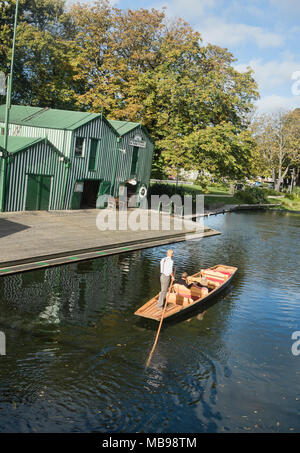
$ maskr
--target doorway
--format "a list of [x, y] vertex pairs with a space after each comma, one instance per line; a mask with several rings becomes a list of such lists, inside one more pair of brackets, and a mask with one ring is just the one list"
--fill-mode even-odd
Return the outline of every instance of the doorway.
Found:
[[30, 174], [28, 176], [26, 197], [25, 210], [33, 211], [34, 210], [48, 210], [49, 208], [50, 193], [51, 187], [51, 176], [39, 175], [34, 175]]
[[85, 180], [80, 204], [80, 208], [83, 209], [87, 209], [96, 208], [96, 203], [98, 195], [99, 190], [100, 180]]

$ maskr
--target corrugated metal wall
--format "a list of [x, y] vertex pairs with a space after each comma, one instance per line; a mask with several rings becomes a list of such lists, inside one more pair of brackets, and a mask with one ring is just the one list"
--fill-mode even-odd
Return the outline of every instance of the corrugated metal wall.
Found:
[[136, 176], [138, 182], [140, 182], [148, 187], [151, 173], [153, 152], [154, 146], [152, 142], [144, 131], [142, 127], [139, 126], [123, 136], [118, 148], [126, 152], [119, 151], [119, 157], [117, 174], [116, 179], [116, 191], [118, 188], [119, 184], [130, 179], [131, 175], [130, 173], [134, 146], [129, 145], [129, 141], [137, 134], [141, 135], [142, 139], [146, 142], [146, 148], [139, 148]]
[[[100, 180], [106, 180], [110, 181], [112, 177], [113, 167], [113, 159], [116, 143], [117, 135], [111, 127], [104, 121], [100, 118], [99, 118], [75, 130], [71, 143], [71, 167], [69, 171], [67, 186], [67, 190], [65, 202], [65, 209], [69, 208], [71, 203], [72, 195], [76, 181], [87, 179]], [[89, 163], [91, 144], [91, 139], [99, 139], [99, 144], [96, 161], [96, 169], [92, 171], [89, 170]], [[74, 154], [76, 137], [82, 137], [86, 138], [84, 153], [84, 157], [75, 157]]]
[[[118, 134], [100, 117], [73, 131], [61, 130], [14, 125], [10, 125], [10, 135], [28, 137], [47, 137], [50, 142], [70, 160], [70, 167], [66, 169], [63, 164], [56, 168], [60, 172], [52, 182], [53, 196], [50, 201], [50, 209], [70, 209], [72, 197], [76, 181], [88, 179], [111, 181], [113, 176]], [[148, 187], [150, 178], [154, 145], [140, 126], [139, 126], [122, 137], [118, 147], [118, 164], [115, 185], [115, 196], [117, 196], [119, 184], [131, 178], [131, 167], [133, 152], [133, 146], [129, 145], [129, 140], [138, 133], [146, 143], [146, 148], [139, 148], [137, 171], [137, 180]], [[6, 202], [6, 210], [18, 210], [23, 209], [25, 184], [21, 177], [23, 165], [31, 165], [32, 171], [44, 168], [48, 171], [52, 167], [54, 172], [54, 161], [59, 159], [58, 155], [52, 151], [47, 153], [41, 149], [46, 145], [40, 145], [38, 151], [23, 153], [16, 157], [18, 161], [17, 169], [11, 174], [10, 187]], [[91, 144], [91, 138], [100, 139], [96, 162], [96, 168], [93, 172], [88, 170]], [[84, 157], [74, 157], [76, 136], [86, 138]]]
[[63, 198], [65, 165], [60, 159], [59, 154], [54, 151], [48, 144], [41, 142], [23, 151], [16, 153], [7, 167], [7, 186], [5, 204], [5, 211], [20, 211], [25, 209], [25, 205], [27, 186], [27, 175], [30, 174], [52, 176], [51, 190], [49, 204], [49, 210], [60, 209]]
[[[18, 125], [10, 124], [9, 129], [9, 135], [14, 136], [27, 137], [46, 138], [60, 151], [67, 157], [70, 157], [71, 143], [73, 131], [44, 128], [24, 126]], [[0, 127], [4, 127], [4, 123], [0, 123]]]

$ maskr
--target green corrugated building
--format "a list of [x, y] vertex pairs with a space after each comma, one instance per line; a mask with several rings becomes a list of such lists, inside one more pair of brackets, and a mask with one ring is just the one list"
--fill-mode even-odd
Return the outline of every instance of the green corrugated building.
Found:
[[[38, 177], [40, 182], [36, 182], [37, 191], [39, 185], [50, 184], [48, 209], [77, 209], [81, 207], [95, 207], [102, 194], [112, 194], [117, 195], [122, 187], [130, 180], [135, 180], [135, 190], [143, 196], [144, 192], [140, 187], [147, 188], [150, 176], [153, 150], [154, 146], [147, 132], [140, 124], [115, 121], [108, 121], [100, 114], [24, 106], [12, 106], [10, 112], [9, 135], [13, 138], [29, 138], [38, 140], [25, 149], [28, 159], [18, 159], [18, 175], [25, 174], [25, 182], [22, 187], [17, 181], [12, 183], [12, 169], [16, 164], [10, 165], [11, 153], [7, 156], [3, 155], [1, 159], [7, 159], [4, 209], [9, 211], [27, 209], [36, 205], [36, 209], [46, 209], [46, 203], [38, 204], [30, 203], [27, 199], [34, 190], [33, 176]], [[50, 175], [44, 170], [53, 166], [51, 155], [60, 156], [60, 167], [54, 168], [51, 180], [47, 179]], [[0, 127], [3, 135], [4, 130], [5, 108], [3, 104], [0, 108]], [[26, 161], [35, 154], [29, 169]], [[35, 151], [38, 144], [39, 152]]]
[[4, 211], [37, 210], [61, 209], [65, 189], [64, 185], [66, 170], [65, 164], [67, 160], [57, 149], [46, 140], [42, 138], [14, 137], [8, 137], [7, 151], [4, 150], [4, 137], [0, 135], [0, 151], [1, 157], [6, 159], [6, 179], [5, 190]]
[[[152, 159], [154, 147], [153, 142], [146, 129], [139, 123], [113, 120], [108, 121], [117, 132], [119, 136], [119, 146], [117, 158], [115, 160], [116, 163], [115, 170], [116, 175], [115, 180], [115, 188], [114, 195], [117, 196], [121, 192], [123, 187], [127, 188], [128, 195], [137, 195], [136, 199], [137, 205], [145, 196], [148, 189], [152, 165]], [[134, 185], [127, 182], [132, 181]]]

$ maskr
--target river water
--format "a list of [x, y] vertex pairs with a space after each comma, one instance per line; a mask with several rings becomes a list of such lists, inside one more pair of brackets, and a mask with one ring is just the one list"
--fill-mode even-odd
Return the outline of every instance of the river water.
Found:
[[145, 364], [155, 336], [157, 325], [134, 316], [134, 311], [159, 291], [159, 261], [169, 247], [165, 246], [0, 278], [0, 330], [6, 334], [7, 356], [0, 356], [0, 432], [146, 432], [150, 433], [243, 432], [300, 432], [300, 356], [292, 354], [292, 333], [300, 330], [299, 266], [300, 262], [300, 215], [270, 213], [232, 213], [209, 218], [206, 223], [223, 234], [202, 240], [173, 244], [178, 274], [184, 270], [191, 274], [202, 268], [221, 263], [237, 266], [239, 270], [229, 289], [208, 307], [204, 307], [190, 319], [180, 320], [163, 328], [150, 366], [146, 369]]

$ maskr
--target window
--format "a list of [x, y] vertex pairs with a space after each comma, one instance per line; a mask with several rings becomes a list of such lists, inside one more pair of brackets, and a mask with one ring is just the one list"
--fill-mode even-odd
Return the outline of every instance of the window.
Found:
[[136, 174], [138, 159], [138, 153], [139, 149], [138, 147], [134, 147], [133, 150], [132, 160], [131, 169], [131, 176], [135, 176]]
[[97, 139], [91, 139], [90, 148], [89, 164], [88, 167], [89, 171], [94, 171], [96, 168], [97, 155], [99, 142]]
[[83, 155], [85, 139], [81, 137], [76, 137], [75, 146], [75, 157], [83, 157]]

